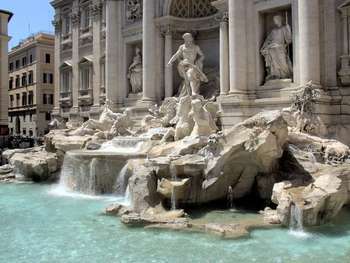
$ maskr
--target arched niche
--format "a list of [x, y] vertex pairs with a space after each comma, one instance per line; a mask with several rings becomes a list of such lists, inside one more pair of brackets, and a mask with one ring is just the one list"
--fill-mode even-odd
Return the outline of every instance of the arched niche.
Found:
[[[209, 84], [202, 83], [203, 89], [212, 89], [212, 85], [218, 85], [219, 73], [219, 56], [219, 20], [217, 19], [218, 11], [212, 4], [213, 0], [204, 0], [200, 1], [196, 0], [164, 0], [163, 7], [163, 16], [156, 20], [165, 33], [171, 30], [173, 54], [183, 42], [182, 35], [187, 32], [192, 33], [195, 39], [196, 44], [200, 46], [206, 58], [204, 62], [204, 71], [208, 76], [210, 80]], [[173, 67], [173, 81], [174, 85], [173, 90], [176, 95], [182, 80], [177, 71], [176, 67]]]

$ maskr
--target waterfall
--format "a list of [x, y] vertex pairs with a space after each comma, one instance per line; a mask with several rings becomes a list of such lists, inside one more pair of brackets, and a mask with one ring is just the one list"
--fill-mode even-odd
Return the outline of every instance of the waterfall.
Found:
[[89, 170], [88, 186], [87, 188], [89, 193], [91, 194], [95, 194], [96, 192], [96, 182], [97, 170], [98, 160], [97, 158], [93, 158], [91, 162], [90, 161]]
[[173, 183], [177, 181], [177, 172], [174, 165], [170, 165], [169, 170], [170, 168], [171, 181], [173, 182], [172, 186], [171, 201], [171, 210], [176, 210], [177, 206], [176, 208], [176, 201], [175, 184]]
[[290, 223], [289, 225], [291, 230], [303, 232], [303, 212], [301, 208], [297, 205], [296, 204], [292, 204], [291, 206], [290, 213]]
[[124, 195], [126, 196], [128, 188], [128, 166], [127, 164], [123, 166], [123, 167], [119, 173], [119, 174], [116, 181], [115, 186], [115, 193], [119, 195]]
[[309, 238], [311, 235], [304, 230], [303, 223], [303, 211], [301, 207], [296, 204], [293, 203], [291, 206], [290, 211], [290, 220], [289, 225], [290, 231], [288, 232], [294, 236], [302, 239]]

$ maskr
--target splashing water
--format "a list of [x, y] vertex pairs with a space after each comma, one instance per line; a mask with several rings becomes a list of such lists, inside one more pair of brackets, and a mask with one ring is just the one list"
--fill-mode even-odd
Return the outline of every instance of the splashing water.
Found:
[[123, 137], [121, 138], [115, 138], [101, 145], [101, 148], [96, 151], [101, 152], [119, 153], [122, 154], [135, 154], [139, 153], [142, 149], [143, 144], [148, 140], [147, 138], [127, 137]]

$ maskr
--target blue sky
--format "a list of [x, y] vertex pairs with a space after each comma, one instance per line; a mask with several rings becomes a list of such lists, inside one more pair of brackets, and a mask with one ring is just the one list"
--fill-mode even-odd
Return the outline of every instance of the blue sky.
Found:
[[53, 32], [53, 28], [51, 22], [53, 19], [54, 11], [50, 4], [50, 0], [0, 0], [0, 9], [4, 9], [12, 12], [14, 15], [9, 25], [9, 33], [12, 38], [10, 42], [9, 47], [10, 48], [18, 44], [20, 40], [25, 38], [29, 35], [35, 33], [39, 31], [46, 31]]

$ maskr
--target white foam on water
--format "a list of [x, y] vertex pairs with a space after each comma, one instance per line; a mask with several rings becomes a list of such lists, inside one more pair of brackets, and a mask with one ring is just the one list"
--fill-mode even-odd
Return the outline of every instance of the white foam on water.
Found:
[[296, 237], [298, 239], [303, 239], [301, 240], [308, 239], [309, 239], [313, 237], [313, 235], [312, 234], [307, 232], [304, 230], [294, 230], [290, 229], [288, 232], [291, 236]]
[[90, 195], [71, 191], [66, 187], [61, 184], [58, 184], [53, 186], [48, 190], [48, 194], [54, 196], [71, 198], [76, 199], [81, 199], [98, 200], [102, 200], [110, 202], [115, 202], [123, 205], [129, 202], [124, 196], [101, 195]]
[[312, 237], [312, 234], [309, 233], [304, 230], [303, 223], [303, 210], [296, 204], [292, 204], [290, 210], [290, 222], [289, 229], [290, 227], [289, 234], [299, 239], [307, 239]]
[[144, 142], [149, 139], [147, 138], [130, 137], [132, 136], [128, 137], [117, 137], [109, 141], [102, 144], [100, 149], [96, 150], [98, 152], [123, 153], [121, 154], [136, 154], [140, 152]]

